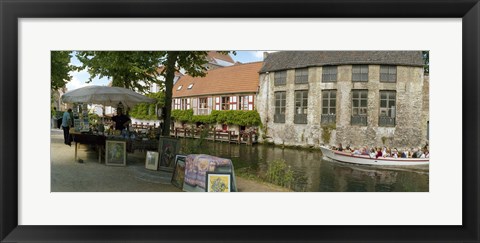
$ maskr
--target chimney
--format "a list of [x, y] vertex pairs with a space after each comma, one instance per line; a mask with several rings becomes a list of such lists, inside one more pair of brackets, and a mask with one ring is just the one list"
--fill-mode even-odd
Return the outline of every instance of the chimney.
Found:
[[263, 52], [263, 60], [265, 60], [267, 58], [268, 54], [268, 52]]

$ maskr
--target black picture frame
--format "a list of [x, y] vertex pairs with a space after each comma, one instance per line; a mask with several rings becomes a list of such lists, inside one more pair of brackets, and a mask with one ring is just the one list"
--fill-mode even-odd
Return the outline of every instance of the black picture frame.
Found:
[[[175, 159], [174, 172], [173, 170], [171, 181], [172, 185], [173, 185], [181, 189], [183, 189], [184, 178], [185, 174], [185, 168], [187, 155], [176, 155]], [[183, 179], [183, 180], [181, 179], [182, 177]], [[180, 177], [178, 176], [181, 175]]]
[[[0, 213], [0, 241], [6, 242], [196, 242], [381, 242], [479, 242], [479, 179], [480, 175], [478, 163], [479, 113], [479, 28], [480, 6], [477, 0], [418, 0], [414, 1], [388, 0], [379, 1], [371, 0], [352, 1], [348, 0], [263, 0], [251, 1], [229, 0], [175, 0], [146, 0], [142, 1], [128, 0], [117, 1], [105, 0], [92, 1], [82, 0], [18, 0], [14, 1], [0, 0], [1, 59], [0, 64], [0, 192], [1, 196]], [[237, 17], [250, 18], [254, 17], [321, 18], [462, 18], [462, 103], [462, 125], [463, 129], [462, 146], [462, 183], [463, 224], [459, 226], [282, 226], [77, 226], [48, 226], [18, 225], [18, 113], [18, 52], [18, 27], [17, 22], [19, 18], [58, 18], [60, 17], [75, 18], [96, 17], [100, 18], [201, 17]]]
[[228, 176], [228, 192], [231, 192], [233, 184], [232, 173], [228, 172], [211, 172], [207, 171], [205, 177], [205, 192], [209, 192], [210, 185], [209, 178], [210, 180], [210, 176]]

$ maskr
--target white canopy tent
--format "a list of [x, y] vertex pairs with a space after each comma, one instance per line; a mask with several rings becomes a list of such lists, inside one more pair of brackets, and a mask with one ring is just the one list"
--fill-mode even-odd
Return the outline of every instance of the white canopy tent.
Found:
[[120, 103], [127, 107], [132, 107], [136, 104], [141, 103], [154, 103], [157, 101], [155, 99], [147, 97], [129, 89], [119, 87], [99, 86], [92, 85], [76, 89], [63, 94], [61, 98], [62, 102], [67, 103], [78, 103], [97, 104], [101, 104], [105, 106], [112, 106], [116, 107]]

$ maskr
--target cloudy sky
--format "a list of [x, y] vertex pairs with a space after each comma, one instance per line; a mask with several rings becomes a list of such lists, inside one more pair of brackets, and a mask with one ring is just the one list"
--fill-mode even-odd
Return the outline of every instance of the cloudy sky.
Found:
[[[89, 80], [89, 75], [85, 70], [80, 72], [71, 72], [72, 80], [68, 82], [66, 86], [68, 90], [73, 90], [82, 87], [90, 85], [107, 85], [109, 81], [107, 78], [100, 79], [97, 77], [90, 83], [85, 83]], [[234, 61], [237, 61], [243, 63], [254, 62], [263, 60], [263, 51], [236, 51], [236, 55], [231, 55]], [[80, 62], [74, 57], [72, 60], [72, 64], [76, 66], [80, 66]]]

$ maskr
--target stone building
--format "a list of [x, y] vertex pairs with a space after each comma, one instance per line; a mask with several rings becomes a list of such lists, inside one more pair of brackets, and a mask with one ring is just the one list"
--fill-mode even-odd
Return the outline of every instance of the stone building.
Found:
[[428, 101], [428, 78], [424, 76], [422, 51], [285, 51], [268, 54], [260, 71], [259, 90], [257, 97], [257, 109], [262, 119], [263, 125], [261, 138], [268, 142], [294, 146], [317, 147], [323, 144], [335, 145], [339, 143], [355, 146], [378, 146], [383, 144], [394, 147], [423, 146], [427, 141], [427, 135], [429, 118]]
[[[172, 92], [172, 110], [187, 110], [192, 109], [194, 115], [210, 115], [213, 110], [254, 110], [256, 105], [256, 94], [258, 90], [259, 76], [258, 72], [262, 66], [262, 62], [252, 62], [254, 63], [238, 64], [231, 66], [213, 69], [208, 71], [205, 77], [194, 77], [187, 75], [182, 76], [174, 86]], [[227, 130], [239, 131], [243, 129], [235, 125], [228, 126], [224, 124], [218, 124], [218, 129]], [[176, 128], [183, 124], [175, 123]]]

